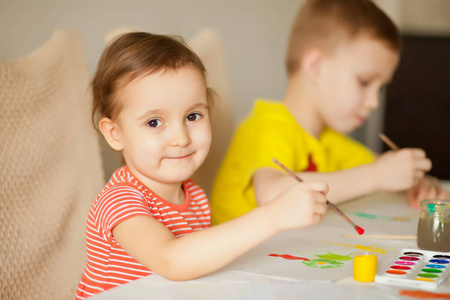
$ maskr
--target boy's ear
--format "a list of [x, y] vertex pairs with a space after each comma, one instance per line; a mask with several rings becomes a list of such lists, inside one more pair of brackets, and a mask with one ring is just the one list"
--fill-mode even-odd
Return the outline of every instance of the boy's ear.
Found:
[[324, 56], [322, 51], [318, 49], [310, 49], [304, 56], [302, 64], [304, 70], [309, 77], [315, 81], [319, 76], [320, 74], [321, 69], [321, 65], [323, 61]]
[[110, 119], [106, 117], [103, 117], [99, 122], [99, 128], [107, 142], [110, 146], [113, 149], [117, 151], [121, 151], [123, 150], [123, 146], [120, 137], [120, 132], [117, 124], [115, 123]]

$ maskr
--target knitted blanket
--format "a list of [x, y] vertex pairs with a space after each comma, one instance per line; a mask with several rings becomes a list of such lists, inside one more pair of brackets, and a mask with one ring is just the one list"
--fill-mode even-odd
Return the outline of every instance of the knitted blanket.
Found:
[[90, 99], [88, 91], [88, 75], [81, 36], [65, 31], [55, 31], [48, 42], [27, 56], [11, 62], [0, 62], [0, 299], [74, 299], [77, 285], [82, 273], [85, 262], [85, 227], [89, 206], [103, 186], [103, 174], [97, 136], [90, 123]]

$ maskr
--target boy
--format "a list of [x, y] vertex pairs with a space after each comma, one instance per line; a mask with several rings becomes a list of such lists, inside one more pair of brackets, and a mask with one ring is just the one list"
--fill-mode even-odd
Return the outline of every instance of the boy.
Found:
[[259, 205], [266, 203], [297, 182], [274, 165], [272, 158], [277, 159], [305, 180], [322, 179], [330, 185], [329, 199], [337, 203], [377, 191], [398, 191], [409, 190], [408, 199], [414, 206], [419, 197], [443, 197], [442, 189], [423, 174], [431, 169], [431, 163], [422, 149], [404, 149], [385, 153], [377, 159], [369, 149], [345, 136], [363, 123], [372, 111], [378, 107], [380, 90], [390, 81], [399, 62], [401, 47], [400, 35], [395, 25], [375, 4], [367, 0], [309, 0], [304, 4], [296, 18], [290, 37], [287, 58], [287, 67], [289, 78], [288, 87], [281, 103], [262, 99], [258, 99], [253, 110], [237, 130], [222, 164], [213, 187], [211, 203], [213, 225], [236, 217]]

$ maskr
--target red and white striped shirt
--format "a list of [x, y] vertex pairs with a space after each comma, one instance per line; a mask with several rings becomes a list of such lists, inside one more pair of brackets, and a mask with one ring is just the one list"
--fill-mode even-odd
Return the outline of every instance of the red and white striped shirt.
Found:
[[153, 273], [153, 272], [138, 262], [125, 252], [116, 241], [112, 235], [112, 231], [115, 226], [126, 219], [140, 215], [151, 216], [164, 224], [177, 238], [187, 234], [210, 226], [210, 210], [208, 201], [204, 191], [191, 180], [184, 181], [183, 185], [186, 195], [186, 201], [179, 206], [166, 201], [155, 194], [137, 179], [133, 175], [127, 167], [122, 167], [115, 172], [108, 183], [98, 196], [90, 209], [86, 229], [86, 240], [87, 262], [85, 269], [78, 287], [76, 298], [81, 299]]

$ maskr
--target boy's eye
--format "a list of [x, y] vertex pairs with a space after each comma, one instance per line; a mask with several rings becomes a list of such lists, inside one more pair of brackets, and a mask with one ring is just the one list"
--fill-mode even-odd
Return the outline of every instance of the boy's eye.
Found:
[[201, 114], [197, 113], [193, 113], [189, 115], [188, 115], [186, 119], [188, 121], [196, 121], [200, 119], [201, 118]]
[[359, 79], [359, 84], [364, 87], [368, 86], [370, 83], [370, 81], [369, 80]]
[[162, 122], [160, 120], [156, 119], [153, 119], [149, 120], [146, 124], [147, 126], [156, 128], [157, 127], [161, 126], [162, 124]]
[[358, 78], [359, 85], [363, 86], [361, 87], [366, 87], [366, 86], [370, 85], [370, 80], [362, 79], [363, 78]]

